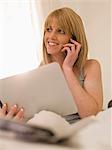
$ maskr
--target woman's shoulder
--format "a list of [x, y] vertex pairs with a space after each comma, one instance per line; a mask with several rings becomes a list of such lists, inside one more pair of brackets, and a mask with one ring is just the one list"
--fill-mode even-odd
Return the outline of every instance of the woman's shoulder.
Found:
[[84, 74], [87, 75], [89, 71], [89, 73], [97, 72], [101, 71], [101, 67], [99, 61], [95, 59], [90, 59], [86, 60], [86, 62], [84, 66]]
[[99, 66], [100, 64], [98, 60], [94, 59], [88, 59], [87, 61], [86, 59], [85, 67], [95, 66]]

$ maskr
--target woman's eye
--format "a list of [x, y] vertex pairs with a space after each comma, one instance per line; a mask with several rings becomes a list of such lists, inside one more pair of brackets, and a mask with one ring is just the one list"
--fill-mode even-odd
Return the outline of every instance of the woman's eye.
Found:
[[46, 31], [50, 32], [52, 30], [49, 26], [47, 29], [46, 27]]
[[58, 32], [62, 34], [65, 34], [65, 31], [61, 29], [59, 29]]

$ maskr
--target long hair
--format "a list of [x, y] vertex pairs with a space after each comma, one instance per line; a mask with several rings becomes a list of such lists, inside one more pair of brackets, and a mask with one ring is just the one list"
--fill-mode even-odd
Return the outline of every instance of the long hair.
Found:
[[[44, 35], [46, 29], [50, 24], [52, 20], [53, 17], [54, 19], [54, 17], [58, 20], [58, 24], [67, 34], [71, 35], [72, 38], [72, 35], [76, 35], [75, 36], [77, 40], [81, 45], [81, 49], [79, 53], [78, 58], [74, 65], [75, 66], [77, 66], [80, 70], [83, 67], [86, 61], [88, 52], [88, 46], [86, 37], [84, 29], [83, 23], [79, 15], [74, 12], [71, 8], [64, 7], [56, 10], [55, 10], [49, 14], [47, 18], [46, 19], [44, 26]], [[52, 62], [51, 57], [52, 56], [48, 54], [44, 43], [44, 38], [43, 41], [43, 64], [46, 64]]]

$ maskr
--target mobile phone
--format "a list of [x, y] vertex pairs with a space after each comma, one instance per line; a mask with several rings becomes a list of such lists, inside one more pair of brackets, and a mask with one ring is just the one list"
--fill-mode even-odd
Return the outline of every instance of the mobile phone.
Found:
[[[72, 34], [71, 38], [76, 41], [77, 41], [77, 39], [75, 35], [76, 34]], [[69, 42], [71, 43], [70, 39]]]
[[[71, 39], [75, 40], [76, 42], [77, 40], [75, 34], [72, 34]], [[70, 41], [69, 39], [69, 43], [74, 44]], [[71, 49], [71, 48], [70, 47], [70, 49]]]
[[[72, 34], [71, 39], [75, 40], [76, 42], [77, 40], [77, 39], [75, 35], [76, 34]], [[67, 52], [68, 51], [64, 51], [64, 54], [66, 58]], [[69, 42], [67, 42], [72, 44], [74, 43], [71, 43], [70, 39]]]

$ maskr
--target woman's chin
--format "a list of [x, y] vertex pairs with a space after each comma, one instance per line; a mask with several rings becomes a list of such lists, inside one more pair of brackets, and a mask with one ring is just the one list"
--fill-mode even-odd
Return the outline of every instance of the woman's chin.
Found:
[[47, 53], [51, 55], [56, 55], [60, 53], [58, 49], [58, 51], [56, 50], [57, 51], [51, 50], [47, 50]]

